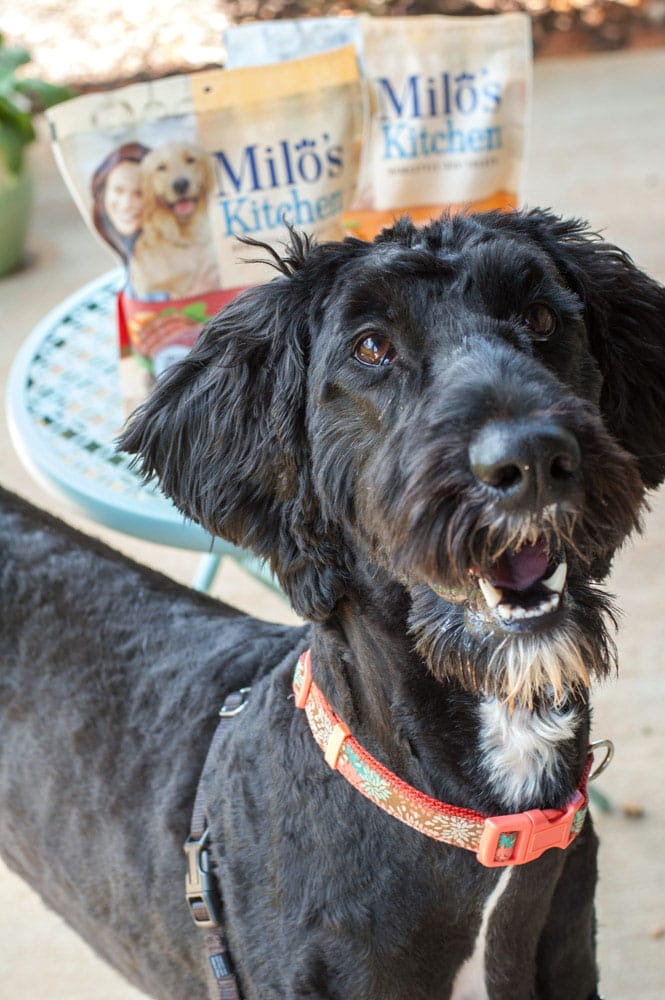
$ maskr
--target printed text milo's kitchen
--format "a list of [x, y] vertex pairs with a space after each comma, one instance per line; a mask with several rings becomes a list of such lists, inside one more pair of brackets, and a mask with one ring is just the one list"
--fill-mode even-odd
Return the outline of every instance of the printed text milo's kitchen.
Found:
[[343, 187], [338, 189], [331, 182], [342, 180], [344, 171], [344, 151], [340, 144], [331, 144], [330, 136], [324, 133], [320, 138], [304, 137], [296, 142], [286, 139], [271, 145], [253, 143], [234, 154], [222, 150], [215, 152], [216, 168], [219, 191], [218, 199], [222, 214], [224, 235], [230, 237], [273, 230], [287, 223], [306, 227], [339, 215], [343, 207]]
[[384, 160], [407, 160], [421, 157], [484, 153], [501, 149], [503, 144], [502, 127], [487, 122], [500, 108], [502, 97], [501, 82], [491, 79], [487, 68], [477, 73], [461, 73], [456, 75], [446, 72], [433, 76], [414, 74], [407, 77], [399, 89], [390, 79], [380, 77], [376, 81], [381, 110]]

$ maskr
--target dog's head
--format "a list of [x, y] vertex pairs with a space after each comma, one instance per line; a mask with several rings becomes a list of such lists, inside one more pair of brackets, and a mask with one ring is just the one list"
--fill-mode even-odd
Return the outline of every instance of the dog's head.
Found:
[[172, 369], [128, 425], [121, 446], [139, 456], [145, 475], [157, 473], [165, 491], [183, 511], [208, 529], [267, 558], [298, 611], [315, 620], [326, 620], [369, 565], [408, 596], [414, 637], [433, 674], [460, 676], [471, 685], [527, 704], [547, 690], [557, 697], [609, 668], [612, 648], [601, 623], [610, 606], [592, 584], [607, 573], [614, 552], [638, 524], [645, 493], [665, 478], [665, 292], [616, 248], [591, 235], [580, 223], [537, 212], [445, 218], [418, 229], [404, 219], [369, 244], [354, 239], [312, 247], [295, 235], [275, 281], [243, 293], [211, 323], [188, 358]]
[[214, 172], [208, 153], [193, 144], [181, 142], [169, 142], [153, 150], [142, 160], [141, 167], [144, 218], [149, 219], [158, 211], [167, 212], [179, 226], [186, 227], [197, 213], [205, 208], [206, 200], [214, 185]]

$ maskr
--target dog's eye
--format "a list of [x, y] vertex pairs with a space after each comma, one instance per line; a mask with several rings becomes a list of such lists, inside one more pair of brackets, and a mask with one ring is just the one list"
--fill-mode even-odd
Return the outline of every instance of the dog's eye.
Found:
[[395, 348], [388, 338], [379, 333], [373, 333], [364, 336], [356, 343], [353, 354], [354, 358], [363, 364], [371, 366], [382, 366], [392, 364], [396, 359], [397, 353]]
[[558, 322], [556, 312], [543, 302], [536, 302], [528, 308], [523, 317], [524, 322], [534, 340], [544, 340], [551, 336], [556, 330]]

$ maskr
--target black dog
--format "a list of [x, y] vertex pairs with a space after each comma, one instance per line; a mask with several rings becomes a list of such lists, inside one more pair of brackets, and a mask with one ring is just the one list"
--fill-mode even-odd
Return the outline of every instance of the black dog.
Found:
[[[585, 809], [589, 732], [588, 687], [614, 667], [611, 603], [594, 584], [607, 574], [614, 552], [638, 525], [646, 492], [665, 478], [665, 291], [578, 223], [535, 213], [444, 218], [419, 230], [404, 220], [369, 244], [355, 240], [312, 247], [295, 235], [275, 281], [242, 294], [210, 325], [191, 355], [168, 374], [129, 425], [122, 442], [189, 517], [269, 560], [294, 605], [314, 626], [300, 629], [267, 625], [183, 590], [7, 499], [3, 501], [2, 761], [2, 848], [12, 865], [128, 978], [158, 998], [203, 997], [207, 973], [182, 894], [182, 841], [220, 703], [228, 692], [252, 684], [252, 695], [238, 718], [226, 724], [202, 779], [229, 944], [243, 996], [251, 1000], [304, 997], [343, 1000], [585, 1000], [597, 996], [593, 906], [596, 840]], [[292, 681], [299, 655], [311, 645], [314, 682], [305, 713], [294, 704]], [[540, 817], [532, 840], [524, 832], [537, 813], [501, 824], [478, 845], [468, 831], [491, 817], [537, 809], [563, 810]], [[308, 682], [303, 664], [296, 677], [296, 705], [304, 705]], [[551, 820], [557, 846], [542, 853]]]

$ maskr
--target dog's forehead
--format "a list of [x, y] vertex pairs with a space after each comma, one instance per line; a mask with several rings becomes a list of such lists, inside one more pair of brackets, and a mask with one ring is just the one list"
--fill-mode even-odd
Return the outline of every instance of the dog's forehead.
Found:
[[[488, 230], [470, 231], [462, 236], [452, 228], [449, 232], [442, 229], [436, 240], [423, 230], [422, 238], [407, 245], [399, 242], [379, 242], [370, 247], [364, 260], [353, 263], [341, 280], [342, 300], [350, 311], [365, 312], [405, 302], [411, 294], [421, 296], [426, 288], [436, 295], [468, 289], [470, 281], [481, 287], [496, 287], [504, 284], [527, 286], [547, 278], [559, 284], [564, 283], [554, 262], [545, 250], [529, 238], [519, 239], [510, 234]], [[337, 297], [336, 308], [341, 303]]]
[[414, 244], [414, 250], [428, 253], [450, 270], [451, 274], [456, 276], [466, 273], [473, 273], [479, 278], [490, 270], [505, 270], [517, 275], [531, 270], [558, 278], [558, 272], [554, 261], [543, 247], [528, 234], [514, 234], [474, 220], [475, 225], [466, 227], [463, 220], [456, 220], [453, 224], [435, 228], [434, 233], [426, 228], [422, 232], [422, 240]]
[[180, 165], [184, 163], [191, 163], [199, 158], [197, 150], [188, 144], [179, 142], [169, 142], [151, 151], [142, 162], [143, 172], [149, 172], [160, 165], [166, 167]]

